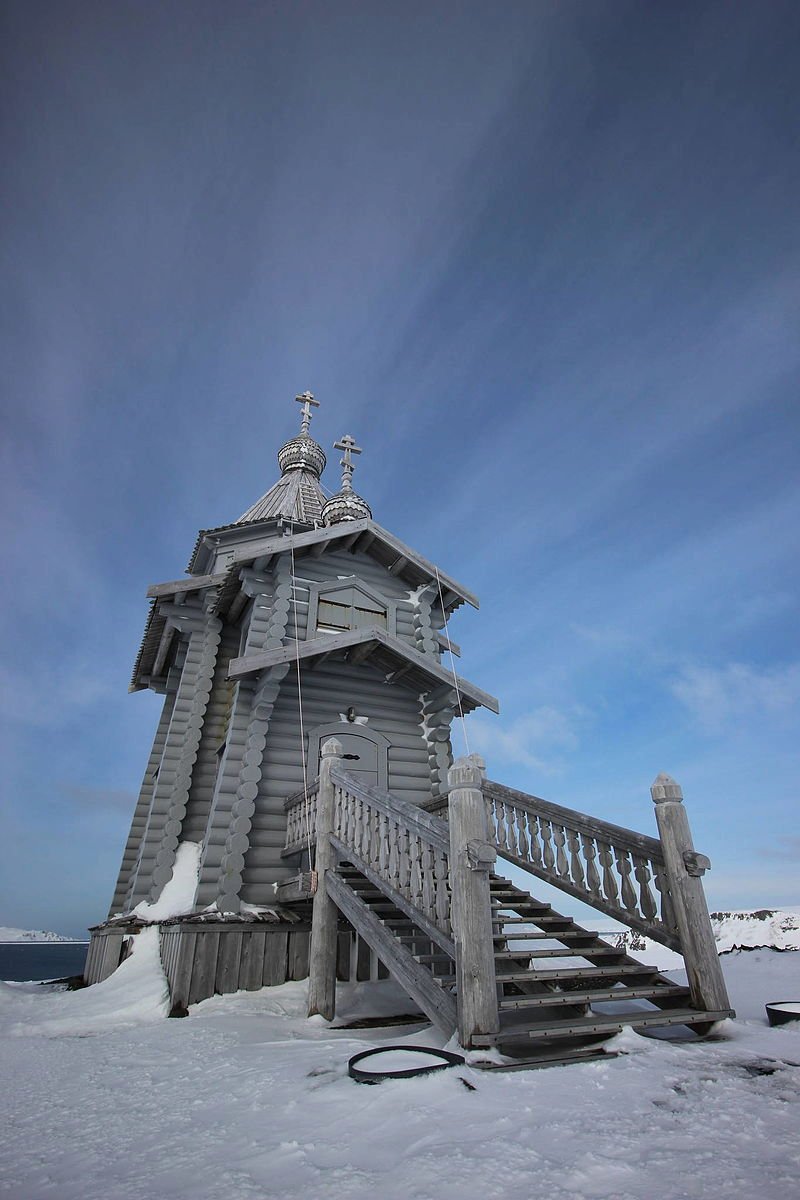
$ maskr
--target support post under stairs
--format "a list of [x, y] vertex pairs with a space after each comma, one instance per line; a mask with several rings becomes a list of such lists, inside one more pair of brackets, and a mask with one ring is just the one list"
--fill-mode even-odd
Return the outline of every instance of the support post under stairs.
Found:
[[312, 924], [309, 967], [308, 1016], [319, 1014], [328, 1020], [334, 1019], [335, 1010], [338, 910], [327, 891], [327, 874], [334, 867], [334, 856], [330, 838], [333, 829], [334, 811], [334, 788], [330, 770], [341, 765], [342, 743], [331, 737], [322, 746], [316, 824], [316, 850], [315, 867], [317, 874], [317, 886], [313, 901]]

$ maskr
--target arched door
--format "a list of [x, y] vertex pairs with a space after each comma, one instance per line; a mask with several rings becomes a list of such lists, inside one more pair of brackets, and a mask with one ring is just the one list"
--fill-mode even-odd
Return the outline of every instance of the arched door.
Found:
[[309, 734], [308, 769], [310, 779], [319, 774], [320, 753], [322, 745], [330, 738], [336, 738], [343, 746], [344, 768], [368, 785], [388, 789], [388, 758], [389, 740], [382, 734], [356, 723], [338, 721], [315, 728]]

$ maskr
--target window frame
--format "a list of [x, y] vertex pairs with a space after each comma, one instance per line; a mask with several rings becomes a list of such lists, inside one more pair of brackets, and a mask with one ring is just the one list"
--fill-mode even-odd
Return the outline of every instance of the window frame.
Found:
[[[311, 584], [309, 591], [309, 604], [306, 637], [311, 640], [319, 635], [373, 627], [369, 622], [363, 625], [348, 625], [346, 629], [318, 628], [318, 614], [320, 600], [326, 600], [336, 605], [335, 593], [353, 590], [362, 594], [382, 609], [386, 615], [385, 624], [375, 621], [374, 627], [386, 630], [389, 634], [396, 636], [396, 620], [397, 602], [382, 593], [353, 574], [352, 576]], [[356, 610], [359, 606], [348, 603], [346, 608]]]

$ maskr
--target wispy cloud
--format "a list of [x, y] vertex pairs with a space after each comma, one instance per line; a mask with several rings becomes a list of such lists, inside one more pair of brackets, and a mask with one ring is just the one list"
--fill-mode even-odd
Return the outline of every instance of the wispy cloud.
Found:
[[522, 765], [550, 774], [556, 774], [561, 770], [563, 753], [576, 750], [579, 740], [576, 727], [582, 710], [568, 712], [549, 706], [541, 706], [520, 716], [506, 726], [492, 723], [485, 717], [476, 715], [470, 727], [470, 739], [472, 748], [485, 755], [489, 760]]
[[0, 715], [4, 720], [39, 727], [59, 727], [68, 723], [77, 710], [89, 707], [109, 695], [110, 687], [107, 679], [102, 678], [87, 664], [70, 665], [60, 662], [57, 670], [46, 664], [38, 665], [33, 671], [25, 672], [0, 664]]
[[734, 661], [722, 667], [685, 666], [671, 685], [672, 692], [707, 733], [720, 734], [746, 721], [766, 719], [782, 722], [797, 709], [800, 699], [800, 662], [764, 670]]

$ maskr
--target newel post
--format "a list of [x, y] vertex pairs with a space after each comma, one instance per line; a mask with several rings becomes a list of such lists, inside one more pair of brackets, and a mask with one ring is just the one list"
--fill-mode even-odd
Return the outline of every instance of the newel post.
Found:
[[710, 920], [701, 877], [711, 864], [706, 856], [695, 852], [681, 788], [670, 776], [661, 773], [650, 788], [665, 862], [666, 876], [680, 938], [693, 1004], [696, 1008], [708, 1011], [729, 1010], [730, 1005]]
[[315, 869], [317, 873], [317, 887], [313, 901], [312, 924], [309, 965], [308, 1016], [319, 1014], [330, 1021], [335, 1015], [338, 910], [327, 892], [327, 873], [335, 863], [330, 838], [333, 829], [334, 809], [334, 787], [331, 777], [331, 770], [340, 764], [343, 747], [337, 739], [331, 738], [322, 745], [317, 809]]
[[482, 757], [473, 754], [457, 760], [448, 773], [449, 793], [450, 867], [452, 897], [452, 925], [455, 945], [458, 998], [459, 1041], [463, 1047], [470, 1048], [475, 1034], [496, 1034], [499, 1030], [499, 1016], [496, 984], [490, 885], [489, 874], [496, 859], [496, 852], [489, 840], [488, 821], [482, 787], [485, 777], [485, 765]]

